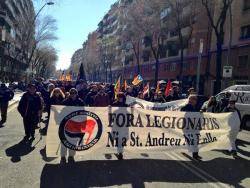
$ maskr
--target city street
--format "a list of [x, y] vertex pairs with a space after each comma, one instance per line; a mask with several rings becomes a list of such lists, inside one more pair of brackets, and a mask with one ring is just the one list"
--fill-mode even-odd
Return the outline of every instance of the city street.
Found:
[[76, 157], [76, 164], [59, 165], [59, 158], [46, 158], [44, 149], [46, 136], [41, 137], [37, 128], [36, 138], [31, 147], [24, 144], [20, 141], [23, 139], [24, 133], [21, 116], [17, 113], [17, 103], [9, 107], [8, 120], [4, 127], [0, 128], [0, 188], [16, 187], [29, 188], [68, 187], [72, 188], [77, 187], [132, 187], [136, 188], [145, 187], [239, 187], [250, 187], [250, 136], [249, 132], [245, 131], [240, 132], [237, 143], [239, 159], [236, 160], [220, 151], [214, 151], [202, 153], [203, 161], [199, 162], [192, 161], [186, 154], [168, 152], [156, 154], [147, 154], [135, 155], [130, 153], [126, 153], [123, 161], [118, 161], [113, 154], [111, 159], [106, 159], [105, 156], [95, 156], [87, 155], [84, 157]]

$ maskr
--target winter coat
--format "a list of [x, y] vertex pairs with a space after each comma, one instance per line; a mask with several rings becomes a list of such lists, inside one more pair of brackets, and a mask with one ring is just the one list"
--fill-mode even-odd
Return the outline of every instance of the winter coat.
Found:
[[74, 101], [70, 96], [69, 98], [64, 100], [62, 104], [66, 106], [84, 106], [85, 105], [83, 101], [84, 100], [81, 100], [78, 96]]
[[0, 103], [7, 103], [11, 100], [12, 100], [14, 96], [14, 92], [8, 88], [6, 87], [0, 87]]
[[36, 94], [32, 95], [28, 92], [24, 93], [20, 101], [18, 106], [18, 110], [22, 117], [25, 118], [38, 118], [39, 114], [39, 111], [42, 110], [42, 104], [40, 96]]
[[94, 106], [99, 107], [105, 107], [111, 104], [109, 95], [105, 93], [98, 93], [94, 98]]
[[61, 96], [57, 97], [54, 96], [50, 98], [50, 105], [62, 105], [62, 104], [64, 100], [65, 99]]
[[91, 91], [90, 91], [85, 98], [84, 102], [85, 102], [86, 105], [90, 106], [94, 106], [94, 98], [97, 94], [97, 92]]
[[158, 103], [165, 103], [166, 101], [163, 96], [161, 97], [154, 98], [154, 96], [151, 100], [151, 102]]
[[181, 108], [181, 111], [186, 112], [198, 112], [198, 110], [190, 104], [187, 104]]
[[116, 101], [111, 105], [114, 107], [128, 107], [128, 105], [124, 103], [118, 102], [120, 101]]

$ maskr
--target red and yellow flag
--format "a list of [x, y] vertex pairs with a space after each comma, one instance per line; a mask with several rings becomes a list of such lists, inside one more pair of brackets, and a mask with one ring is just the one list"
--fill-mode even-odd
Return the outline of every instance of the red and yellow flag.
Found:
[[160, 91], [160, 84], [158, 80], [157, 84], [156, 93], [158, 94]]
[[114, 90], [115, 95], [115, 99], [117, 99], [117, 96], [120, 91], [121, 88], [120, 77], [119, 77], [115, 85]]
[[67, 74], [65, 80], [68, 81], [72, 81], [72, 76], [69, 74]]
[[170, 92], [170, 91], [172, 88], [172, 84], [170, 80], [169, 80], [167, 84], [167, 86], [165, 92], [165, 96], [169, 96]]
[[125, 79], [124, 81], [124, 91], [126, 91], [128, 87], [127, 81]]
[[149, 87], [149, 81], [145, 87], [144, 86], [143, 92], [143, 96], [145, 97], [148, 93], [149, 95], [149, 89], [150, 85]]
[[140, 84], [143, 80], [142, 76], [141, 75], [137, 75], [132, 82], [133, 85], [136, 86]]

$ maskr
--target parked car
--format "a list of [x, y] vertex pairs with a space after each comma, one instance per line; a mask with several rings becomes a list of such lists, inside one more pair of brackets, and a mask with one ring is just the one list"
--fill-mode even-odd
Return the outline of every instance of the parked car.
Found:
[[[244, 91], [249, 87], [239, 87], [235, 86], [234, 88], [236, 88], [239, 90], [224, 90], [218, 94], [216, 96], [216, 100], [219, 101], [223, 98], [225, 97], [226, 93], [230, 93], [232, 97], [234, 97], [236, 100], [236, 106], [240, 112], [242, 120], [242, 125], [245, 129], [250, 130], [250, 90], [248, 91]], [[248, 86], [250, 87], [249, 84]]]
[[231, 86], [227, 88], [224, 90], [222, 91], [228, 91], [232, 90], [237, 91], [250, 91], [250, 85], [235, 85]]

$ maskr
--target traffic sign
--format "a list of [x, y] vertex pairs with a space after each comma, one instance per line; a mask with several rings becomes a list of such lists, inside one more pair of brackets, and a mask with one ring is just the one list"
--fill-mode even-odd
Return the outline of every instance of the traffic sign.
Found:
[[232, 77], [233, 67], [231, 66], [224, 66], [223, 69], [223, 77], [226, 78], [231, 78]]

